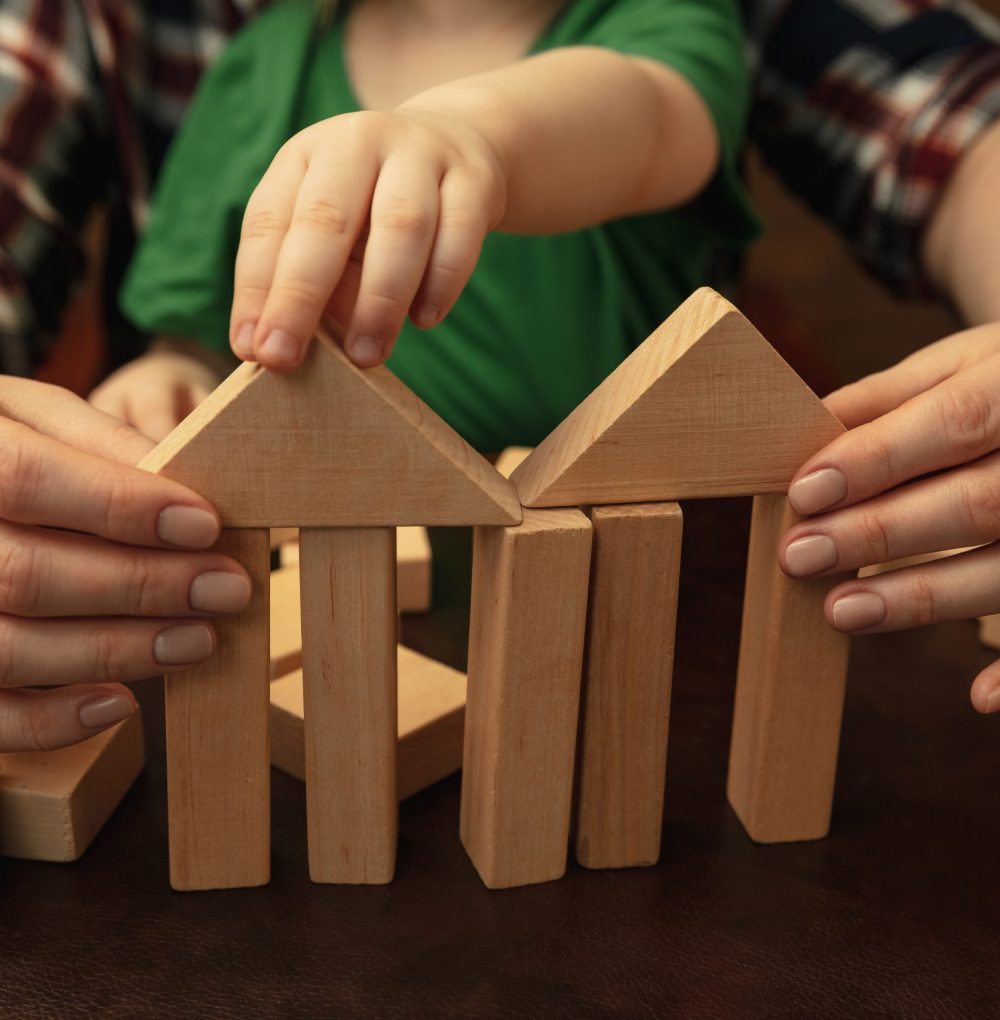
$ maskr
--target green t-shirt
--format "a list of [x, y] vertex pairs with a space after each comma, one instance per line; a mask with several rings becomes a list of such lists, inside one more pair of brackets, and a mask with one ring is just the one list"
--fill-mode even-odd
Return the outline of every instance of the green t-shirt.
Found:
[[[388, 366], [475, 447], [484, 450], [538, 443], [692, 291], [707, 281], [715, 248], [745, 246], [757, 231], [737, 171], [749, 91], [741, 28], [734, 0], [577, 0], [568, 3], [535, 43], [532, 53], [570, 45], [597, 45], [662, 61], [682, 74], [702, 95], [713, 115], [721, 140], [722, 164], [708, 190], [683, 209], [635, 216], [577, 231], [550, 236], [488, 235], [473, 277], [446, 320], [427, 332], [406, 323]], [[165, 163], [155, 195], [152, 216], [121, 293], [123, 312], [143, 330], [195, 339], [213, 348], [227, 351], [235, 256], [244, 206], [277, 150], [294, 133], [322, 119], [359, 109], [343, 61], [343, 14], [324, 27], [317, 22], [313, 0], [287, 0], [263, 14], [238, 35], [207, 74]]]

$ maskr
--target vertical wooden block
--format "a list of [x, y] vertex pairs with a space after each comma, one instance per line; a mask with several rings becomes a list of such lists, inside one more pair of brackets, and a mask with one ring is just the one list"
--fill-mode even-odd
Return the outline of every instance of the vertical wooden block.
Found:
[[521, 527], [478, 527], [475, 532], [467, 704], [460, 830], [462, 841], [486, 886], [494, 889], [553, 880], [564, 874], [567, 856], [592, 533], [590, 521], [577, 510], [526, 511]]
[[823, 601], [833, 586], [845, 579], [843, 575], [815, 580], [789, 580], [777, 564], [777, 545], [783, 533], [798, 520], [785, 495], [755, 496], [750, 542], [728, 781], [728, 799], [753, 841], [779, 842], [822, 838], [829, 831], [849, 649], [849, 638], [828, 626], [823, 613]]
[[578, 863], [594, 869], [652, 865], [659, 859], [683, 519], [680, 507], [674, 502], [593, 508], [593, 549], [580, 728], [574, 846]]
[[242, 614], [215, 620], [219, 643], [216, 653], [205, 665], [165, 678], [167, 764], [171, 885], [178, 890], [214, 889], [262, 885], [270, 880], [270, 810], [268, 724], [269, 702], [269, 536], [267, 528], [225, 529], [214, 549], [238, 560], [249, 572], [255, 590], [250, 604]]
[[395, 528], [319, 528], [300, 531], [304, 702], [309, 861], [310, 876], [315, 882], [380, 884], [390, 882], [394, 874], [397, 830], [396, 759], [397, 708]]

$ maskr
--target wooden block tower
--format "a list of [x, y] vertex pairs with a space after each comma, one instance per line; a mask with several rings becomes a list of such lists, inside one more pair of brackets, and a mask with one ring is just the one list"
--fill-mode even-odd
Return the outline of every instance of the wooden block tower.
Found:
[[220, 649], [208, 664], [166, 680], [171, 882], [179, 890], [259, 885], [269, 881], [269, 773], [268, 528], [300, 527], [305, 743], [310, 872], [314, 881], [382, 883], [393, 877], [396, 839], [396, 662], [395, 527], [399, 525], [515, 525], [521, 520], [521, 507], [510, 484], [386, 369], [359, 370], [329, 339], [319, 337], [302, 369], [289, 375], [271, 374], [250, 363], [240, 367], [142, 463], [142, 467], [182, 482], [209, 498], [220, 514], [225, 528], [217, 548], [242, 562], [254, 581], [254, 602], [240, 617], [219, 624]]

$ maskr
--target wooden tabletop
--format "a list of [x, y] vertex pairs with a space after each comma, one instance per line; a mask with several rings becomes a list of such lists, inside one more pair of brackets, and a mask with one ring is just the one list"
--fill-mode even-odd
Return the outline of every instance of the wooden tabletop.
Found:
[[[970, 622], [858, 640], [853, 649], [832, 834], [820, 843], [754, 847], [725, 803], [724, 791], [749, 503], [688, 503], [668, 770], [663, 862], [654, 868], [617, 872], [589, 872], [573, 864], [559, 883], [491, 893], [482, 886], [458, 841], [459, 780], [455, 776], [402, 804], [397, 878], [387, 887], [313, 886], [307, 878], [303, 787], [283, 774], [273, 772], [273, 879], [269, 886], [255, 890], [177, 894], [168, 889], [161, 691], [156, 680], [136, 685], [146, 713], [149, 767], [82, 860], [71, 866], [0, 860], [0, 1018], [177, 1016], [206, 1017], [471, 1017], [983, 1016], [1000, 1014], [995, 978], [1000, 942], [1000, 719], [976, 717], [967, 700], [970, 678], [991, 660]], [[461, 666], [463, 613], [460, 602], [405, 624], [407, 642]]]

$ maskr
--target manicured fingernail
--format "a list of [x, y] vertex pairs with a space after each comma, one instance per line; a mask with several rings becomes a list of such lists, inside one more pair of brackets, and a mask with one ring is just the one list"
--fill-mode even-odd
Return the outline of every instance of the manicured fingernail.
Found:
[[133, 703], [127, 698], [121, 695], [116, 695], [85, 702], [79, 709], [78, 715], [81, 725], [87, 728], [96, 729], [102, 729], [128, 718], [134, 710]]
[[211, 656], [214, 649], [214, 644], [211, 630], [203, 624], [173, 626], [159, 633], [155, 638], [153, 648], [155, 661], [162, 665], [173, 665], [202, 662]]
[[157, 522], [157, 535], [161, 541], [174, 545], [194, 549], [204, 549], [213, 545], [219, 536], [220, 530], [218, 522], [214, 515], [203, 509], [187, 506], [172, 506], [164, 509], [159, 515]]
[[427, 305], [423, 305], [419, 309], [416, 316], [416, 321], [419, 326], [424, 327], [429, 327], [437, 322], [440, 312], [439, 308]]
[[834, 566], [838, 558], [836, 547], [832, 539], [824, 535], [816, 535], [802, 538], [790, 543], [785, 552], [785, 564], [788, 571], [793, 577], [805, 577]]
[[370, 366], [375, 364], [379, 361], [383, 348], [383, 344], [379, 339], [369, 336], [357, 336], [351, 342], [348, 349], [348, 353], [352, 361], [362, 366]]
[[299, 352], [299, 345], [296, 339], [284, 330], [276, 329], [270, 332], [263, 342], [260, 353], [269, 359], [282, 364], [292, 365], [296, 362]]
[[847, 479], [839, 470], [828, 468], [813, 472], [796, 481], [789, 489], [788, 498], [797, 513], [805, 515], [817, 513], [835, 504], [847, 495]]
[[859, 592], [842, 597], [835, 602], [833, 608], [834, 623], [837, 629], [843, 631], [855, 631], [875, 626], [883, 622], [886, 616], [885, 602], [878, 595], [868, 592]]
[[251, 587], [249, 581], [241, 575], [222, 571], [201, 573], [192, 583], [189, 592], [189, 602], [192, 609], [208, 612], [219, 613], [238, 612], [245, 608], [251, 596]]
[[252, 357], [253, 353], [253, 340], [255, 329], [254, 323], [244, 323], [240, 327], [235, 336], [235, 350], [237, 355], [241, 358], [247, 359]]
[[1000, 711], [1000, 685], [988, 695], [986, 703], [986, 713], [989, 714]]

